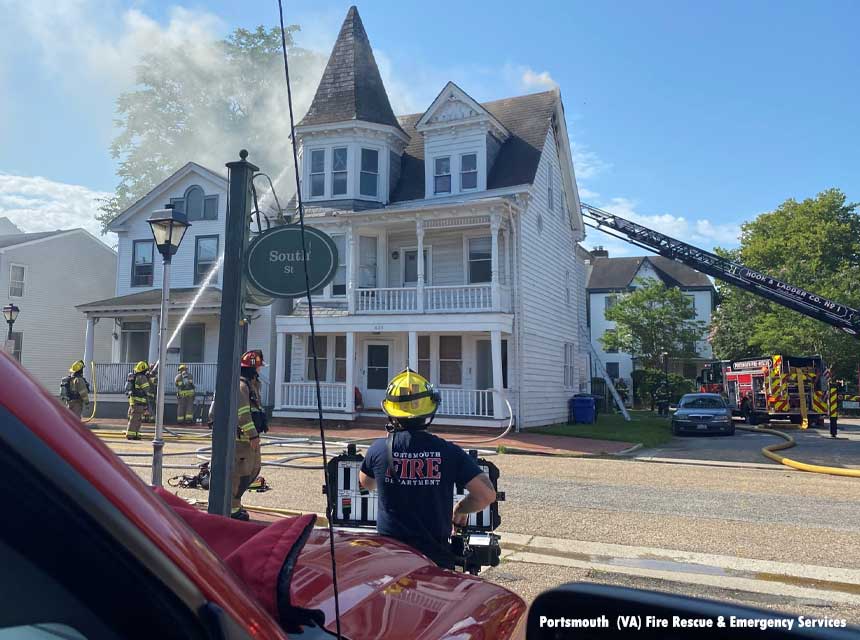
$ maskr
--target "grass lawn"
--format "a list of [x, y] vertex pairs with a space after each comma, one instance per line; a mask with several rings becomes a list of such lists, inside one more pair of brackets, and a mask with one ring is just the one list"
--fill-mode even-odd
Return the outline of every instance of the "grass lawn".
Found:
[[646, 447], [651, 447], [668, 442], [671, 438], [669, 420], [649, 411], [635, 410], [630, 410], [631, 422], [625, 422], [622, 414], [598, 414], [597, 424], [559, 424], [537, 429], [530, 429], [529, 432], [553, 435], [560, 435], [636, 443], [641, 442]]

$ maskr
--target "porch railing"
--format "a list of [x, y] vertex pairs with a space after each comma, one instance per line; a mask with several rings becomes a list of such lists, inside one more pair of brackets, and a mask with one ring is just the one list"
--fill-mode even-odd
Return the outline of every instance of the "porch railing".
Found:
[[443, 388], [439, 390], [441, 394], [441, 401], [437, 415], [479, 417], [493, 417], [493, 390], [476, 390]]
[[[123, 394], [128, 373], [132, 371], [136, 363], [95, 363], [95, 381], [98, 394]], [[198, 394], [213, 393], [215, 389], [217, 363], [188, 363], [187, 365], [194, 378], [195, 386]], [[170, 395], [175, 394], [174, 379], [178, 370], [178, 364], [168, 364], [163, 367], [159, 366], [158, 379], [166, 382], [165, 394]]]
[[417, 293], [415, 288], [376, 288], [372, 289], [358, 289], [356, 310], [361, 313], [384, 313], [413, 312], [417, 310]]
[[[424, 312], [429, 313], [443, 312], [510, 311], [511, 301], [510, 286], [498, 285], [499, 300], [497, 305], [493, 300], [493, 288], [491, 284], [430, 286], [423, 288]], [[413, 313], [418, 311], [418, 290], [412, 286], [402, 288], [387, 288], [359, 289], [356, 293], [356, 313]]]
[[[280, 409], [317, 409], [317, 404], [315, 382], [290, 382], [282, 384], [281, 388]], [[320, 383], [320, 388], [323, 410], [346, 411], [347, 399], [347, 386], [342, 383]]]

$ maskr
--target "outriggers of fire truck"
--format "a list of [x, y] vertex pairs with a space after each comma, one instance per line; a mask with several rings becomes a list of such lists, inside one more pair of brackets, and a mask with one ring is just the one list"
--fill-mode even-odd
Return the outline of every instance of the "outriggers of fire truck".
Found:
[[[824, 363], [819, 356], [806, 357], [773, 355], [769, 357], [715, 363], [709, 367], [712, 376], [709, 384], [704, 381], [709, 375], [703, 374], [703, 384], [724, 395], [732, 407], [734, 415], [743, 417], [752, 425], [775, 420], [788, 420], [795, 424], [820, 426], [827, 414], [827, 382]], [[719, 382], [714, 375], [718, 367], [720, 372]]]

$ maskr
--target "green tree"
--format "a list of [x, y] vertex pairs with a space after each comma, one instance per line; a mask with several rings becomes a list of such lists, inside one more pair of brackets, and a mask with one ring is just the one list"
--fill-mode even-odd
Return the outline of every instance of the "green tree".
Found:
[[660, 366], [664, 351], [672, 358], [695, 356], [695, 344], [704, 338], [706, 323], [696, 319], [696, 314], [693, 302], [676, 287], [667, 287], [661, 282], [653, 278], [637, 279], [635, 290], [622, 296], [605, 314], [606, 319], [615, 322], [616, 327], [599, 338], [605, 350], [617, 350], [630, 353], [643, 368], [656, 368]]
[[[248, 149], [251, 160], [274, 178], [292, 165], [289, 143], [289, 122], [279, 29], [260, 26], [253, 30], [237, 29], [222, 41], [202, 40], [163, 49], [142, 59], [136, 70], [136, 87], [118, 96], [116, 125], [119, 131], [110, 147], [112, 157], [118, 161], [119, 183], [112, 197], [102, 202], [97, 218], [104, 229], [113, 218], [188, 161], [194, 161], [221, 172], [226, 161], [237, 159], [239, 148]], [[286, 30], [296, 111], [301, 114], [313, 93], [309, 81], [317, 77], [315, 70], [325, 62], [318, 55], [296, 47], [293, 38], [300, 26], [290, 25]]]
[[[830, 189], [801, 202], [789, 198], [772, 212], [759, 215], [755, 220], [742, 225], [741, 243], [739, 249], [721, 254], [746, 266], [817, 294], [856, 308], [860, 302], [860, 222], [856, 204], [847, 203], [845, 195], [839, 189]], [[837, 329], [732, 286], [720, 283], [718, 288], [721, 301], [712, 321], [711, 341], [716, 356], [723, 359], [775, 354], [820, 355], [835, 368], [837, 375], [848, 376], [855, 370], [860, 356], [860, 341]]]

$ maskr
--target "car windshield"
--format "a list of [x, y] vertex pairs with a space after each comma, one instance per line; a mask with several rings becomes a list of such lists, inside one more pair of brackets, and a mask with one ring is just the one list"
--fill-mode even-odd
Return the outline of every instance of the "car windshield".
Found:
[[725, 408], [725, 404], [722, 399], [714, 397], [700, 397], [682, 398], [680, 406], [681, 408], [690, 409], [716, 409]]

